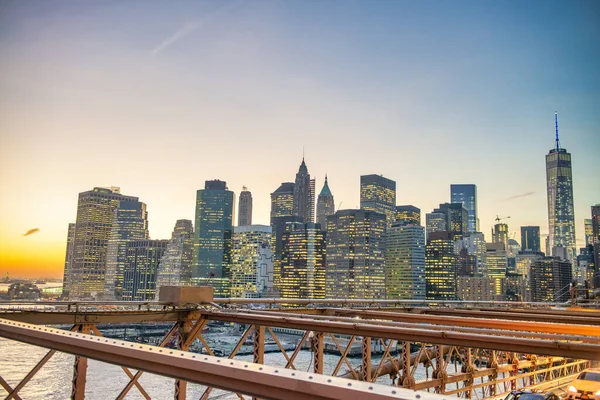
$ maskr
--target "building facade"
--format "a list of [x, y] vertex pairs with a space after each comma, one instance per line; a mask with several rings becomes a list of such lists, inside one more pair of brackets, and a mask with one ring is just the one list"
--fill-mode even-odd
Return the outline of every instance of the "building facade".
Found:
[[318, 196], [317, 203], [317, 221], [321, 226], [325, 231], [326, 229], [327, 216], [331, 215], [335, 213], [335, 209], [334, 198], [328, 185], [328, 179], [326, 174], [324, 186]]
[[71, 263], [63, 288], [63, 294], [70, 299], [101, 298], [104, 293], [107, 259], [107, 250], [117, 209], [121, 203], [140, 201], [137, 197], [121, 195], [119, 187], [103, 188], [96, 187], [92, 190], [79, 194]]
[[541, 252], [540, 241], [540, 226], [521, 226], [521, 251]]
[[360, 209], [377, 212], [386, 215], [387, 226], [391, 226], [395, 220], [396, 214], [396, 182], [380, 175], [370, 174], [372, 175], [364, 175], [360, 177]]
[[226, 182], [218, 180], [213, 180], [205, 182], [205, 189], [197, 191], [193, 260], [191, 279], [194, 285], [205, 285], [214, 286], [214, 297], [229, 297], [230, 293], [231, 263], [231, 256], [233, 229], [234, 201], [234, 193], [227, 189]]
[[[71, 272], [72, 265], [73, 261], [73, 253], [75, 237], [75, 223], [69, 223], [68, 227], [67, 242], [64, 271], [63, 274], [63, 291], [70, 286]], [[7, 274], [7, 282], [8, 280], [8, 272]]]
[[554, 247], [561, 247], [566, 248], [567, 258], [570, 262], [576, 259], [576, 245], [574, 215], [573, 185], [572, 176], [571, 154], [565, 149], [560, 147], [558, 136], [558, 126], [557, 117], [555, 113], [556, 129], [556, 143], [555, 148], [550, 150], [546, 157], [547, 196], [548, 208], [549, 234], [549, 246], [551, 251]]
[[[255, 298], [262, 297], [265, 291], [273, 287], [273, 276], [272, 253], [270, 259], [266, 253], [266, 246], [270, 251], [271, 243], [271, 234], [272, 230], [270, 226], [262, 225], [245, 225], [247, 226], [234, 227], [232, 255], [231, 276], [231, 297], [240, 298]], [[271, 265], [260, 265], [268, 263]]]
[[395, 220], [394, 224], [413, 225], [421, 225], [421, 210], [413, 205], [400, 205], [396, 207], [396, 211]]
[[484, 273], [483, 275], [496, 281], [494, 295], [502, 295], [503, 291], [502, 288], [502, 281], [506, 276], [508, 265], [507, 251], [506, 250], [503, 243], [499, 242], [500, 243], [486, 243], [486, 253]]
[[252, 211], [253, 201], [251, 192], [246, 189], [248, 188], [244, 186], [242, 192], [240, 193], [238, 205], [238, 226], [252, 225]]
[[455, 254], [455, 240], [457, 235], [454, 232], [442, 231], [440, 232], [434, 232], [428, 235], [426, 249], [426, 265], [425, 269], [426, 283], [426, 298], [429, 300], [456, 300], [457, 271], [457, 260]]
[[468, 220], [466, 232], [479, 232], [479, 223], [477, 211], [477, 187], [473, 184], [451, 184], [450, 188], [451, 196], [451, 203], [462, 203], [467, 211]]
[[425, 300], [425, 231], [423, 227], [419, 225], [411, 225], [397, 224], [387, 229], [385, 236], [385, 277], [386, 299], [408, 299]]
[[435, 232], [442, 232], [447, 231], [447, 215], [444, 213], [438, 212], [426, 213], [426, 228], [427, 238], [431, 234]]
[[314, 222], [315, 204], [315, 180], [310, 178], [307, 167], [303, 158], [302, 162], [296, 175], [296, 178], [294, 186], [293, 207], [293, 215], [300, 217], [304, 223], [310, 223]]
[[533, 302], [567, 302], [570, 298], [569, 286], [572, 281], [572, 270], [571, 263], [556, 257], [542, 257], [532, 262], [530, 272], [530, 285]]
[[176, 222], [174, 229], [158, 268], [156, 282], [156, 291], [158, 296], [161, 286], [190, 286], [192, 273], [194, 233], [192, 221], [183, 219]]
[[326, 298], [355, 299], [359, 298], [378, 299], [385, 299], [385, 243], [384, 234], [386, 227], [386, 215], [366, 210], [339, 210], [334, 214], [327, 217], [327, 239]]
[[123, 276], [123, 289], [122, 300], [127, 301], [147, 301], [154, 300], [156, 295], [156, 280], [158, 268], [168, 244], [168, 240], [142, 240], [140, 241], [130, 241], [126, 243], [126, 261]]
[[146, 204], [138, 201], [121, 201], [119, 205], [115, 210], [115, 214], [109, 239], [107, 249], [107, 260], [104, 291], [104, 298], [110, 300], [121, 300], [123, 289], [123, 274], [126, 261], [126, 244], [130, 241], [148, 240], [149, 236], [148, 225], [148, 216]]
[[320, 224], [308, 223], [288, 223], [282, 238], [282, 257], [279, 290], [282, 298], [319, 299], [325, 298], [325, 288], [326, 250], [325, 234], [321, 228]]

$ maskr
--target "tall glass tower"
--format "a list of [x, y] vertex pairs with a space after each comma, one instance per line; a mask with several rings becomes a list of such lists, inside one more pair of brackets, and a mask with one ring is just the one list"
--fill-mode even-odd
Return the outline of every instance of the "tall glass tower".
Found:
[[565, 248], [568, 260], [571, 261], [575, 260], [576, 254], [573, 190], [571, 155], [566, 149], [560, 147], [558, 132], [558, 127], [557, 114], [555, 113], [556, 144], [554, 149], [550, 150], [546, 157], [547, 196], [548, 208], [549, 234], [549, 248], [551, 252], [554, 247], [561, 247]]
[[219, 180], [205, 181], [205, 189], [197, 191], [197, 197], [195, 219], [195, 234], [192, 273], [192, 284], [213, 286], [215, 290], [214, 297], [230, 297], [230, 273], [233, 227], [234, 193], [227, 189], [226, 182]]
[[479, 232], [477, 212], [477, 187], [473, 184], [451, 184], [450, 188], [451, 194], [451, 203], [462, 203], [467, 210], [468, 214], [468, 224], [467, 228], [468, 232]]

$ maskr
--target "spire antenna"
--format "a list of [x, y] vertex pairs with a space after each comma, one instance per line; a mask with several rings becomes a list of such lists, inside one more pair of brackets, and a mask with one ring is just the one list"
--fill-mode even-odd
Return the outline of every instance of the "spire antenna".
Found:
[[560, 149], [559, 138], [558, 121], [558, 116], [556, 110], [555, 112], [555, 121], [556, 143], [556, 149], [557, 151]]

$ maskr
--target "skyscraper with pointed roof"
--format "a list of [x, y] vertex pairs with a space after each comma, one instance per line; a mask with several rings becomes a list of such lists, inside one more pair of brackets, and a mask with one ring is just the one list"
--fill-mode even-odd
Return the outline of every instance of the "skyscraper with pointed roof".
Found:
[[335, 209], [334, 198], [328, 185], [328, 179], [326, 174], [325, 178], [325, 182], [321, 191], [318, 196], [317, 205], [317, 222], [321, 225], [322, 229], [326, 229], [327, 223], [326, 217], [335, 213]]
[[310, 178], [307, 167], [303, 158], [297, 174], [294, 186], [293, 214], [300, 217], [304, 223], [310, 223], [314, 222], [315, 190], [315, 180]]
[[561, 247], [565, 248], [568, 260], [572, 262], [576, 258], [574, 211], [572, 176], [571, 154], [565, 149], [560, 147], [558, 135], [558, 124], [557, 115], [555, 112], [555, 127], [556, 131], [555, 148], [551, 149], [546, 157], [547, 194], [548, 210], [549, 232], [549, 250], [552, 251], [554, 247]]

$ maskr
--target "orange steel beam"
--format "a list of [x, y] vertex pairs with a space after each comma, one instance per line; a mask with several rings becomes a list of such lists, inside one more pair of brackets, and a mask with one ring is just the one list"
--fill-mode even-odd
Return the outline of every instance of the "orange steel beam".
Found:
[[[240, 312], [202, 312], [206, 319], [238, 323], [263, 325], [341, 334], [393, 339], [409, 341], [472, 347], [523, 353], [560, 356], [587, 359], [600, 360], [600, 344], [579, 343], [499, 336], [443, 331], [434, 331], [425, 329], [407, 328], [377, 325], [371, 323], [359, 322], [355, 323], [298, 318], [294, 316], [287, 317], [252, 314]], [[535, 324], [530, 323], [527, 329], [535, 329]]]
[[[409, 322], [431, 324], [440, 324], [470, 327], [515, 330], [532, 331], [552, 333], [593, 336], [600, 336], [600, 327], [594, 326], [582, 326], [566, 324], [535, 322], [524, 320], [491, 319], [477, 318], [470, 318], [462, 316], [445, 316], [405, 313], [398, 313], [379, 311], [368, 311], [349, 309], [329, 309], [328, 312], [334, 315], [356, 316], [365, 319], [382, 319], [403, 322]], [[505, 314], [501, 315], [504, 319]]]
[[[419, 323], [401, 322], [377, 319], [378, 320], [366, 319], [362, 321], [379, 325], [394, 326], [410, 328], [415, 328], [439, 330], [446, 330], [469, 333], [476, 333], [497, 335], [515, 337], [524, 337], [546, 339], [577, 341], [595, 343], [600, 343], [600, 337], [596, 336], [590, 336], [544, 333], [524, 331], [515, 331], [513, 321], [509, 323], [510, 328], [500, 329], [478, 328], [474, 328], [452, 325], [438, 325]], [[289, 316], [293, 316], [297, 318], [304, 318], [321, 320], [350, 322], [357, 323], [357, 318], [347, 317], [336, 317], [324, 315], [300, 314], [273, 311], [251, 310], [242, 310], [246, 313], [269, 315], [276, 315], [284, 317]]]
[[551, 321], [556, 323], [592, 325], [600, 326], [600, 318], [593, 318], [592, 315], [582, 316], [560, 315], [556, 315], [529, 313], [514, 313], [511, 311], [501, 313], [493, 311], [472, 310], [460, 309], [455, 309], [451, 310], [447, 309], [424, 309], [420, 312], [427, 315], [439, 315], [462, 316], [472, 318], [484, 318], [488, 319], [493, 318], [501, 318], [507, 320], [523, 320], [545, 322]]
[[295, 371], [246, 362], [226, 359], [116, 340], [106, 341], [102, 338], [44, 327], [0, 319], [0, 336], [22, 342], [49, 348], [83, 357], [142, 370], [160, 375], [267, 399], [303, 400], [309, 398], [313, 400], [339, 400], [353, 398], [368, 400], [389, 400], [396, 399], [417, 400], [442, 400], [443, 397], [427, 393], [417, 393], [409, 390], [364, 382], [351, 381], [339, 378], [299, 371]]

